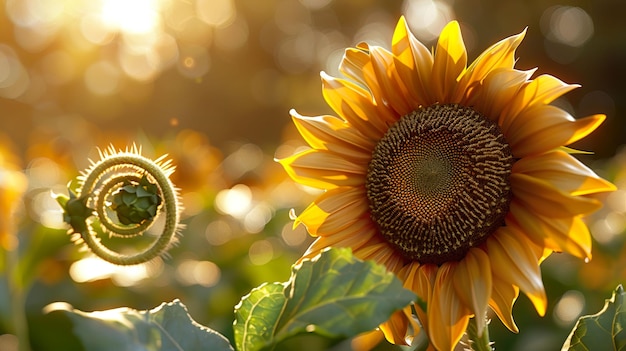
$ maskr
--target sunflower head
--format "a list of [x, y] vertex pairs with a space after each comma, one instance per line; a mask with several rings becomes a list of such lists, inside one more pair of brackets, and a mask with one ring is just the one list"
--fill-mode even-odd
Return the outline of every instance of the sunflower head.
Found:
[[575, 119], [567, 112], [549, 103], [576, 87], [547, 74], [533, 78], [534, 72], [515, 69], [515, 53], [526, 31], [495, 43], [469, 64], [458, 22], [452, 21], [444, 28], [433, 51], [426, 48], [411, 33], [402, 17], [393, 34], [391, 51], [362, 43], [346, 50], [339, 69], [348, 79], [332, 77], [322, 73], [323, 96], [336, 115], [306, 117], [292, 111], [294, 123], [311, 148], [279, 161], [295, 181], [326, 191], [298, 216], [295, 224], [304, 224], [312, 235], [318, 237], [302, 257], [312, 257], [328, 246], [352, 247], [355, 256], [383, 263], [426, 303], [413, 306], [421, 323], [415, 324], [410, 307], [397, 313], [379, 328], [390, 342], [404, 344], [423, 327], [435, 348], [449, 351], [458, 343], [472, 316], [477, 316], [479, 332], [485, 327], [483, 316], [490, 307], [510, 330], [518, 331], [510, 312], [520, 290], [528, 296], [542, 316], [547, 303], [538, 265], [552, 251], [567, 252], [587, 260], [591, 255], [591, 241], [583, 216], [601, 207], [599, 202], [588, 195], [615, 188], [573, 157], [566, 146], [584, 138], [603, 122], [604, 114]]
[[510, 177], [513, 160], [510, 149], [496, 123], [485, 118], [472, 109], [457, 105], [436, 105], [416, 110], [400, 118], [379, 141], [374, 149], [367, 173], [366, 186], [372, 220], [377, 224], [382, 236], [409, 260], [437, 264], [462, 259], [470, 248], [479, 245], [498, 227], [503, 226], [511, 196]]

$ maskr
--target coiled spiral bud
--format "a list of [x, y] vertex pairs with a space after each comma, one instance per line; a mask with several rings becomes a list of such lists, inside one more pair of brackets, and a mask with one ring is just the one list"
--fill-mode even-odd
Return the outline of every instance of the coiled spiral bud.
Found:
[[[170, 160], [165, 160], [166, 154], [153, 161], [141, 155], [141, 150], [134, 146], [123, 151], [117, 151], [111, 146], [105, 152], [100, 151], [100, 160], [96, 162], [91, 161], [91, 167], [78, 177], [78, 188], [76, 192], [69, 190], [69, 197], [64, 195], [54, 195], [64, 211], [64, 221], [70, 225], [70, 233], [77, 244], [84, 243], [89, 250], [99, 257], [111, 263], [119, 265], [133, 265], [147, 262], [164, 254], [175, 241], [181, 228], [180, 219], [181, 206], [177, 190], [168, 178], [175, 171]], [[161, 233], [146, 249], [128, 254], [115, 251], [104, 245], [98, 235], [98, 231], [108, 236], [125, 238], [140, 236], [152, 227], [157, 217], [164, 215], [164, 225]]]

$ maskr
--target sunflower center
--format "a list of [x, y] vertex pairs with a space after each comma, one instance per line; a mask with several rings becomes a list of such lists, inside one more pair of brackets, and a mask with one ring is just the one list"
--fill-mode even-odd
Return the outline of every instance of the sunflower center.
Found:
[[384, 238], [401, 252], [408, 259], [420, 262], [437, 264], [462, 259], [470, 248], [480, 244], [499, 227], [504, 224], [504, 218], [508, 211], [511, 195], [509, 178], [514, 161], [510, 149], [498, 125], [468, 107], [449, 104], [421, 108], [404, 116], [388, 130], [375, 147], [368, 171], [366, 185], [372, 220], [376, 222]]

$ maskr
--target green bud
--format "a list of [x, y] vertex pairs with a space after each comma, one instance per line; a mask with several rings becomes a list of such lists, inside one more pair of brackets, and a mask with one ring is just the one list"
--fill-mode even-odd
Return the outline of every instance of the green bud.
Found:
[[86, 219], [93, 215], [93, 209], [89, 208], [86, 203], [88, 198], [79, 198], [69, 189], [69, 197], [61, 194], [55, 195], [57, 201], [64, 211], [63, 220], [70, 225], [75, 232], [79, 233], [87, 231]]
[[121, 224], [127, 225], [136, 224], [134, 225], [142, 224], [144, 221], [151, 220], [156, 216], [158, 208], [162, 201], [160, 196], [158, 187], [152, 183], [144, 176], [138, 183], [127, 181], [113, 194], [113, 200], [110, 206], [116, 213]]

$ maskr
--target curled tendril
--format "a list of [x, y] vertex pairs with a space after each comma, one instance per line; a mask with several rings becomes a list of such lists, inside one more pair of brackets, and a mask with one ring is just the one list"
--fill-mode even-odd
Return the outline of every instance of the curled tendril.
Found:
[[[179, 201], [178, 192], [169, 179], [174, 170], [170, 161], [163, 156], [153, 161], [141, 155], [141, 151], [135, 146], [125, 151], [116, 151], [112, 146], [100, 154], [100, 161], [91, 162], [91, 167], [80, 175], [76, 194], [69, 189], [69, 197], [64, 195], [55, 195], [64, 212], [64, 221], [70, 225], [70, 231], [77, 243], [84, 243], [89, 250], [106, 261], [119, 265], [132, 265], [147, 262], [165, 253], [175, 240], [181, 227], [179, 223], [182, 206]], [[124, 254], [114, 251], [102, 243], [95, 228], [96, 221], [100, 230], [111, 237], [129, 238], [143, 235], [152, 225], [157, 217], [163, 213], [165, 217], [162, 233], [145, 250], [128, 254]]]

